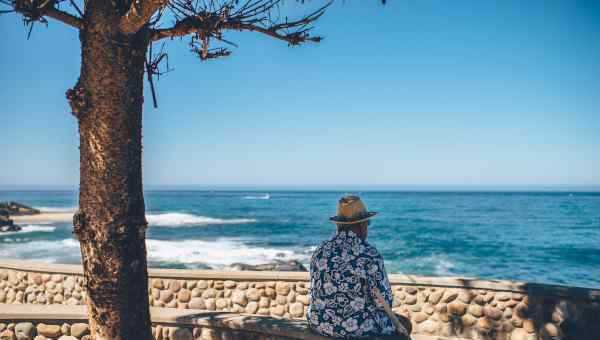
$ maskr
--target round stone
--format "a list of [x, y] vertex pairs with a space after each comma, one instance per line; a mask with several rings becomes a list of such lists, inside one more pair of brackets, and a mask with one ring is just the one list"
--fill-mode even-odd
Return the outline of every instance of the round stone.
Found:
[[236, 284], [236, 288], [239, 290], [244, 290], [248, 289], [249, 285], [249, 283], [247, 282], [239, 282], [237, 283]]
[[280, 295], [284, 296], [288, 295], [291, 289], [290, 284], [287, 282], [283, 282], [277, 281], [275, 289], [277, 294]]
[[206, 306], [203, 299], [198, 297], [193, 297], [195, 298], [192, 298], [189, 304], [189, 307], [192, 309], [206, 309]]
[[448, 303], [454, 300], [458, 297], [458, 293], [456, 290], [450, 289], [444, 292], [442, 299], [443, 302]]
[[302, 317], [304, 314], [304, 306], [302, 303], [296, 302], [295, 303], [291, 303], [289, 306], [289, 312], [292, 317]]
[[197, 282], [195, 281], [186, 281], [185, 284], [185, 288], [188, 288], [186, 289], [191, 290], [195, 288], [197, 284]]
[[232, 289], [236, 287], [236, 282], [231, 280], [228, 280], [224, 281], [224, 287], [228, 289]]
[[160, 279], [154, 279], [152, 282], [152, 287], [160, 290], [163, 289], [164, 289], [164, 284], [162, 280]]
[[205, 299], [211, 298], [215, 298], [216, 296], [216, 290], [212, 288], [209, 288], [202, 293], [202, 297]]
[[434, 305], [438, 303], [441, 299], [443, 295], [443, 291], [441, 290], [436, 290], [429, 295], [428, 301], [432, 304]]
[[64, 335], [69, 335], [70, 329], [70, 325], [66, 323], [63, 323], [61, 326], [61, 333]]
[[213, 311], [216, 310], [216, 303], [214, 298], [211, 298], [204, 300], [205, 306], [206, 304], [206, 309], [209, 310]]
[[221, 299], [218, 299], [216, 302], [216, 306], [218, 310], [221, 310], [229, 307], [230, 305], [230, 299], [226, 299], [225, 298]]
[[485, 318], [479, 318], [477, 322], [477, 327], [481, 329], [488, 330], [492, 328], [492, 324], [490, 320], [489, 319], [484, 317]]
[[171, 331], [169, 335], [169, 339], [172, 340], [193, 340], [193, 336], [191, 331], [189, 329], [180, 327], [170, 328]]
[[474, 316], [475, 317], [481, 317], [483, 314], [483, 309], [480, 305], [472, 304], [468, 306], [468, 313]]
[[428, 315], [426, 313], [422, 312], [418, 312], [413, 315], [412, 320], [417, 323], [423, 322], [424, 321], [428, 319]]
[[275, 316], [283, 316], [285, 312], [285, 306], [281, 305], [277, 305], [275, 306], [270, 308], [270, 313]]
[[499, 301], [507, 301], [511, 299], [511, 293], [507, 292], [500, 292], [496, 294], [496, 299]]
[[468, 327], [472, 326], [477, 322], [477, 318], [476, 318], [470, 314], [466, 314], [461, 317], [462, 323], [464, 327]]
[[277, 304], [282, 305], [286, 305], [288, 302], [286, 297], [279, 295], [278, 295], [275, 300]]
[[37, 324], [36, 328], [38, 334], [43, 336], [52, 338], [56, 338], [62, 335], [61, 328], [60, 326], [56, 325], [49, 325], [42, 323], [38, 324]]
[[488, 317], [494, 320], [499, 320], [502, 316], [502, 311], [499, 309], [494, 307], [490, 307], [486, 306], [485, 308], [484, 306], [484, 314]]
[[174, 295], [172, 291], [170, 290], [162, 290], [160, 293], [160, 301], [165, 302], [163, 303], [168, 303], [172, 300], [173, 300]]
[[63, 288], [68, 291], [72, 291], [75, 287], [76, 283], [76, 278], [73, 276], [69, 276], [64, 280], [63, 284]]
[[35, 327], [33, 323], [27, 322], [23, 322], [21, 323], [17, 323], [15, 326], [14, 332], [16, 336], [17, 340], [25, 340], [30, 339], [32, 338]]
[[527, 333], [527, 331], [522, 328], [516, 328], [511, 332], [510, 336], [510, 340], [537, 340], [537, 336], [535, 334], [531, 334]]
[[246, 313], [253, 314], [257, 312], [259, 308], [258, 303], [255, 301], [251, 301], [246, 305], [245, 310]]
[[5, 340], [15, 340], [16, 338], [14, 333], [12, 330], [8, 330], [8, 329], [1, 332], [0, 333], [0, 339]]
[[417, 297], [414, 295], [406, 295], [404, 303], [408, 305], [412, 305], [416, 304], [417, 300]]
[[439, 324], [437, 322], [430, 320], [426, 320], [418, 325], [418, 331], [419, 333], [423, 333], [431, 335], [436, 334], [439, 328]]
[[261, 297], [259, 301], [259, 307], [263, 308], [271, 306], [270, 305], [270, 299], [266, 297]]
[[233, 302], [242, 306], [246, 306], [246, 305], [248, 302], [245, 291], [237, 291], [237, 290], [233, 292], [231, 299]]
[[467, 309], [467, 305], [459, 301], [454, 301], [448, 304], [448, 313], [456, 315], [461, 316], [465, 314]]
[[88, 324], [84, 323], [74, 323], [71, 327], [70, 331], [71, 335], [77, 338], [80, 338], [85, 335], [89, 334], [89, 328]]
[[182, 283], [177, 280], [171, 280], [169, 283], [169, 291], [170, 289], [173, 293], [177, 293], [182, 287]]
[[249, 288], [246, 294], [248, 299], [252, 301], [258, 301], [260, 298], [260, 292], [258, 289], [254, 288]]
[[471, 290], [462, 290], [459, 292], [458, 299], [458, 300], [464, 303], [468, 304], [473, 300], [474, 296], [475, 296]]
[[413, 295], [417, 293], [418, 289], [416, 287], [410, 286], [404, 289], [407, 293]]
[[274, 289], [270, 287], [266, 287], [264, 292], [265, 296], [269, 297], [269, 298], [273, 299], [275, 298], [277, 294], [275, 290], [276, 289]]
[[297, 295], [295, 298], [295, 300], [303, 304], [304, 305], [309, 305], [309, 296], [307, 295]]
[[187, 289], [181, 289], [177, 294], [177, 298], [179, 302], [184, 302], [182, 303], [189, 302], [191, 298], [191, 292]]

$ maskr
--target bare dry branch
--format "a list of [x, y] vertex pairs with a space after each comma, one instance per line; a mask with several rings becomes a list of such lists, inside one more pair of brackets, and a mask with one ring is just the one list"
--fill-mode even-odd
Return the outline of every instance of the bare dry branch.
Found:
[[230, 55], [231, 51], [221, 48], [210, 48], [211, 39], [234, 45], [233, 43], [223, 38], [223, 32], [229, 30], [258, 32], [276, 39], [284, 41], [291, 45], [296, 45], [307, 42], [319, 42], [323, 38], [311, 35], [312, 23], [321, 17], [331, 2], [298, 20], [289, 21], [286, 17], [284, 21], [279, 20], [279, 14], [273, 12], [278, 11], [281, 0], [247, 0], [240, 8], [237, 1], [227, 1], [218, 7], [214, 6], [214, 1], [209, 1], [209, 5], [198, 6], [199, 0], [195, 3], [190, 0], [172, 0], [169, 4], [169, 8], [178, 20], [172, 27], [163, 29], [158, 28], [151, 30], [151, 40], [155, 41], [166, 38], [182, 37], [188, 35], [192, 35], [191, 50], [199, 55], [202, 60]]
[[59, 21], [78, 29], [83, 29], [83, 20], [78, 17], [63, 11], [59, 10], [54, 7], [50, 7], [45, 13], [45, 15]]
[[47, 24], [47, 21], [45, 17], [49, 17], [78, 29], [83, 29], [83, 21], [81, 18], [56, 8], [57, 2], [53, 0], [14, 0], [10, 1], [2, 1], [2, 3], [11, 6], [13, 11], [23, 16], [24, 24], [30, 27], [30, 34], [35, 22]]
[[134, 0], [126, 14], [121, 19], [119, 26], [122, 32], [129, 34], [135, 33], [141, 28], [149, 22], [151, 17], [167, 4], [169, 0]]

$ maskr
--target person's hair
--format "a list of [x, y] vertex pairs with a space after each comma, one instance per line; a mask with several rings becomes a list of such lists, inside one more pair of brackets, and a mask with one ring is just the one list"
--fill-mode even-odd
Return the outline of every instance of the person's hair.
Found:
[[337, 224], [337, 228], [338, 232], [341, 231], [352, 231], [358, 236], [364, 239], [366, 237], [366, 233], [364, 232], [368, 229], [366, 229], [369, 224], [368, 220], [364, 221], [350, 224]]

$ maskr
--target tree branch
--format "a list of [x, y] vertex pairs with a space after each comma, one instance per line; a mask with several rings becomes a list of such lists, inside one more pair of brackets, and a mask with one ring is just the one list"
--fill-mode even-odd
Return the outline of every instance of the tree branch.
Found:
[[126, 14], [121, 18], [119, 27], [122, 32], [128, 34], [132, 34], [137, 32], [141, 28], [148, 23], [151, 17], [160, 9], [167, 4], [169, 0], [134, 0]]
[[53, 7], [46, 10], [45, 15], [59, 21], [71, 26], [77, 29], [83, 29], [84, 24], [82, 19], [78, 17], [63, 11], [57, 9]]
[[44, 17], [49, 17], [73, 27], [77, 29], [83, 29], [83, 20], [79, 17], [58, 9], [55, 6], [57, 2], [52, 0], [45, 1], [25, 0], [13, 0], [10, 4], [15, 12], [21, 14], [25, 23], [30, 26], [36, 22], [47, 23]]
[[253, 31], [261, 33], [279, 40], [286, 41], [290, 45], [296, 45], [309, 41], [318, 42], [323, 39], [318, 36], [311, 36], [309, 33], [312, 28], [310, 25], [324, 14], [325, 9], [331, 4], [331, 2], [299, 20], [293, 21], [287, 21], [276, 24], [271, 23], [266, 16], [263, 16], [264, 11], [268, 11], [278, 3], [272, 4], [266, 9], [259, 10], [252, 8], [246, 11], [242, 9], [231, 16], [228, 11], [215, 12], [211, 13], [202, 12], [192, 16], [188, 16], [176, 22], [174, 26], [164, 29], [155, 29], [151, 30], [151, 40], [156, 41], [165, 38], [181, 37], [189, 34], [193, 34], [207, 36], [211, 36], [219, 40], [223, 40], [221, 37], [223, 30]]

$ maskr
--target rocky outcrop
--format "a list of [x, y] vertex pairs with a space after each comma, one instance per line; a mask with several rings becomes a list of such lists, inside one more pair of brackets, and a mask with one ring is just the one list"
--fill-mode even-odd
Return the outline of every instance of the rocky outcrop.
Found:
[[9, 215], [15, 216], [30, 215], [40, 214], [40, 211], [36, 209], [20, 203], [10, 201], [12, 202], [4, 202], [0, 203], [0, 213], [5, 212]]
[[11, 232], [20, 231], [21, 227], [17, 225], [16, 226], [10, 216], [32, 215], [39, 214], [40, 211], [20, 203], [14, 202], [4, 202], [0, 204], [0, 233], [5, 232]]
[[22, 228], [18, 226], [14, 224], [14, 223], [10, 218], [10, 217], [9, 213], [3, 210], [0, 210], [0, 233], [5, 232], [14, 231], [18, 231]]
[[301, 271], [305, 272], [308, 271], [304, 265], [299, 262], [295, 260], [287, 261], [276, 260], [275, 262], [257, 265], [252, 265], [241, 263], [236, 263], [232, 264], [230, 268], [233, 270], [246, 271]]

